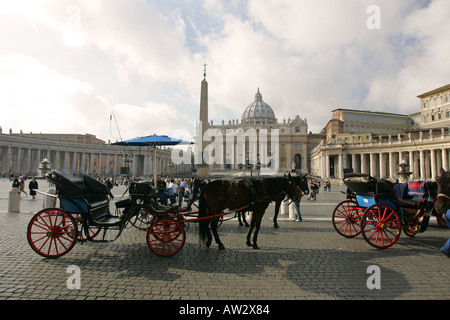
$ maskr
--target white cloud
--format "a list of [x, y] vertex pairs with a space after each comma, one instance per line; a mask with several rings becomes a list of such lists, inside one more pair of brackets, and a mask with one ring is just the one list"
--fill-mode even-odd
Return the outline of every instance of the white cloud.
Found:
[[450, 63], [446, 53], [450, 51], [450, 43], [444, 35], [450, 33], [450, 24], [447, 19], [450, 14], [450, 8], [445, 0], [435, 0], [428, 6], [414, 11], [405, 19], [401, 30], [405, 36], [403, 46], [399, 50], [405, 51], [401, 68], [393, 70], [373, 79], [373, 84], [365, 102], [377, 106], [381, 109], [388, 109], [392, 112], [411, 113], [419, 111], [419, 101], [417, 95], [450, 83], [449, 75]]
[[[36, 132], [43, 132], [42, 128], [51, 128], [60, 132], [68, 133], [74, 130], [84, 130], [84, 126], [80, 126], [87, 118], [84, 112], [92, 114], [89, 110], [98, 110], [107, 106], [95, 97], [92, 86], [87, 83], [61, 75], [58, 71], [47, 68], [32, 57], [14, 54], [9, 56], [0, 58], [0, 92], [2, 109], [8, 111], [2, 119], [2, 125], [5, 130], [11, 128], [15, 132], [20, 130]], [[84, 101], [91, 105], [76, 105], [76, 101]], [[95, 125], [91, 128], [95, 131]]]
[[[198, 118], [202, 64], [208, 62], [210, 118], [216, 122], [240, 119], [242, 111], [252, 101], [258, 86], [265, 101], [270, 104], [279, 120], [298, 114], [308, 120], [311, 132], [318, 132], [331, 116], [331, 110], [338, 107], [407, 113], [418, 111], [417, 95], [447, 83], [449, 64], [446, 54], [450, 45], [444, 35], [450, 31], [446, 18], [450, 13], [445, 0], [363, 0], [359, 1], [319, 0], [290, 1], [286, 0], [187, 0], [182, 2], [171, 0], [128, 1], [124, 0], [93, 1], [83, 0], [18, 0], [0, 2], [0, 37], [6, 40], [0, 44], [1, 79], [6, 94], [0, 98], [1, 105], [12, 105], [23, 114], [33, 114], [34, 125], [19, 114], [12, 115], [8, 124], [2, 119], [0, 126], [22, 127], [23, 131], [90, 132], [106, 140], [114, 138], [110, 131], [109, 114], [115, 112], [124, 139], [155, 133], [167, 134], [182, 127], [193, 131], [193, 124]], [[44, 115], [36, 113], [37, 108], [61, 117], [61, 109], [72, 115], [72, 125], [49, 125]], [[368, 5], [378, 5], [381, 11], [381, 30], [369, 30], [366, 26]]]

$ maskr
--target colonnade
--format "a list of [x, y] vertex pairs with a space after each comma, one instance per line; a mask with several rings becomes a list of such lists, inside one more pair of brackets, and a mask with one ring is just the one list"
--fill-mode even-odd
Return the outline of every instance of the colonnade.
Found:
[[398, 176], [399, 166], [402, 163], [408, 164], [411, 172], [410, 178], [420, 180], [431, 180], [435, 178], [439, 175], [439, 170], [441, 167], [448, 171], [449, 165], [448, 148], [442, 149], [437, 149], [413, 151], [401, 152], [387, 152], [355, 153], [344, 152], [340, 154], [327, 154], [324, 158], [325, 166], [320, 175], [326, 177], [342, 178], [344, 173], [348, 170], [349, 171], [368, 174], [372, 176], [395, 180]]
[[318, 176], [342, 179], [346, 172], [355, 172], [368, 174], [372, 176], [394, 180], [398, 179], [399, 166], [402, 162], [408, 165], [411, 173], [410, 179], [421, 180], [434, 180], [439, 174], [439, 169], [442, 168], [448, 172], [449, 166], [450, 135], [443, 133], [442, 135], [430, 135], [425, 138], [421, 132], [420, 138], [409, 137], [405, 139], [404, 137], [375, 140], [369, 143], [345, 144], [328, 144], [322, 143], [312, 151], [311, 157], [312, 173]]
[[[116, 176], [121, 174], [121, 170], [129, 164], [131, 176], [153, 176], [153, 162], [155, 149], [149, 148], [127, 147], [125, 151], [123, 147], [102, 143], [80, 143], [45, 139], [41, 139], [37, 137], [16, 135], [0, 134], [0, 173], [7, 175], [14, 174], [33, 176], [39, 176], [38, 168], [41, 161], [46, 158], [53, 169], [70, 169], [84, 172], [93, 176]], [[191, 173], [192, 169], [190, 165], [173, 165], [171, 161], [171, 149], [156, 149], [157, 172], [162, 175]]]

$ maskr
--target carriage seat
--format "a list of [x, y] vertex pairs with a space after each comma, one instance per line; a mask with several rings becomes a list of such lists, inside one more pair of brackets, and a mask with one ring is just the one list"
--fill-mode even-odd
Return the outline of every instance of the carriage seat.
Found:
[[108, 199], [104, 199], [106, 200], [93, 202], [88, 202], [88, 208], [91, 209], [96, 209], [100, 207], [109, 205], [109, 203]]
[[399, 199], [400, 205], [401, 207], [408, 208], [418, 208], [423, 202], [424, 204], [424, 198], [418, 197], [414, 197], [409, 199], [403, 198], [404, 199]]
[[[410, 181], [412, 182], [401, 184], [397, 184], [396, 187], [397, 196], [398, 196], [401, 207], [412, 208], [416, 208], [429, 201], [428, 197], [432, 199], [431, 192], [430, 182]], [[398, 192], [402, 186], [405, 186], [402, 192]]]
[[109, 205], [109, 201], [106, 197], [106, 199], [98, 201], [87, 202], [88, 207], [92, 218], [97, 224], [102, 225], [109, 225], [114, 224], [120, 221], [118, 217], [111, 215]]
[[152, 205], [151, 208], [153, 213], [158, 214], [167, 214], [172, 213], [176, 211], [178, 211], [179, 207], [180, 206], [176, 205], [168, 208], [162, 207], [154, 208]]

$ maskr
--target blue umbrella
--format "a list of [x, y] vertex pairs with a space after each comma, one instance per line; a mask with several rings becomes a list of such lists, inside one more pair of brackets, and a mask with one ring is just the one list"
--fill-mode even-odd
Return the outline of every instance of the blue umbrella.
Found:
[[154, 146], [152, 147], [161, 146], [165, 146], [182, 144], [184, 145], [189, 144], [193, 144], [193, 142], [177, 139], [170, 137], [166, 135], [157, 135], [155, 134], [150, 136], [140, 137], [120, 142], [113, 143], [113, 145], [118, 145], [141, 146]]
[[154, 185], [156, 186], [157, 175], [156, 160], [156, 146], [167, 146], [180, 145], [178, 144], [184, 145], [193, 144], [193, 142], [173, 138], [166, 135], [158, 135], [154, 134], [149, 136], [141, 137], [114, 143], [111, 145], [135, 146], [150, 146], [155, 148], [154, 153]]

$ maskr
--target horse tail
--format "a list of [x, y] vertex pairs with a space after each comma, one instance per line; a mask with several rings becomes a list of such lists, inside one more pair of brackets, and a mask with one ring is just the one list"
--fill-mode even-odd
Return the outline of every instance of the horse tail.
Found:
[[[207, 204], [206, 200], [204, 196], [204, 183], [201, 183], [200, 187], [199, 200], [199, 212], [198, 216], [199, 218], [206, 217], [207, 215]], [[199, 235], [200, 243], [206, 243], [209, 225], [209, 219], [199, 220]]]

